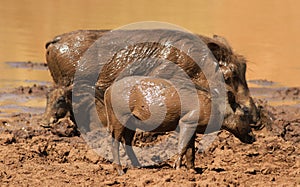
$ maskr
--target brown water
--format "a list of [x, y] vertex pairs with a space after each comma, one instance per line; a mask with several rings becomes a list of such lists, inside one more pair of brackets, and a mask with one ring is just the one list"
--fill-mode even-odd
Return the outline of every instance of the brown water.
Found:
[[3, 81], [16, 79], [21, 80], [26, 79], [51, 80], [48, 73], [37, 73], [21, 70], [11, 70], [3, 65], [3, 61], [45, 61], [44, 54], [44, 44], [55, 35], [77, 29], [92, 29], [115, 28], [131, 23], [141, 21], [162, 21], [176, 24], [193, 32], [208, 35], [217, 34], [225, 36], [230, 42], [236, 51], [246, 56], [249, 60], [249, 70], [247, 74], [248, 79], [268, 79], [289, 86], [300, 86], [300, 65], [298, 61], [300, 57], [300, 10], [300, 1], [294, 0], [250, 0], [241, 1], [235, 0], [215, 0], [205, 1], [193, 0], [189, 1], [179, 0], [168, 1], [154, 0], [149, 1], [131, 0], [113, 1], [83, 0], [47, 1], [35, 0], [5, 0], [0, 3], [0, 70], [1, 87], [6, 86]]
[[30, 84], [41, 81], [51, 81], [50, 74], [44, 70], [15, 69], [8, 66], [3, 62], [10, 61], [26, 61], [45, 62], [45, 56], [44, 44], [58, 34], [78, 29], [113, 29], [131, 23], [142, 21], [159, 21], [172, 23], [185, 28], [193, 32], [207, 35], [218, 34], [226, 37], [236, 51], [246, 56], [249, 61], [247, 79], [267, 79], [277, 82], [282, 86], [300, 86], [300, 65], [298, 61], [300, 57], [300, 10], [300, 1], [294, 0], [247, 0], [243, 1], [233, 0], [212, 0], [208, 1], [192, 0], [187, 1], [183, 0], [164, 1], [158, 0], [145, 1], [135, 0], [112, 1], [106, 0], [71, 0], [59, 1], [23, 0], [1, 0], [0, 5], [0, 88], [4, 89], [14, 86]]

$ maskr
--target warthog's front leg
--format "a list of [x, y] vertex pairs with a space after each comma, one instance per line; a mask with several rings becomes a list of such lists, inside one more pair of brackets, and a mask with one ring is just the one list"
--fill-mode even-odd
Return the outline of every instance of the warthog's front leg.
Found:
[[[182, 162], [183, 157], [185, 154], [186, 160], [186, 165], [187, 169], [194, 169], [195, 151], [195, 144], [194, 146], [195, 138], [195, 134], [192, 135], [192, 137], [189, 137], [189, 135], [181, 135], [181, 133], [180, 132], [179, 139], [179, 145], [180, 143], [178, 150], [178, 156], [175, 162], [174, 168], [175, 167], [176, 169], [180, 169]], [[185, 145], [184, 147], [182, 146]], [[185, 129], [187, 129], [186, 127]], [[190, 132], [192, 132], [191, 130]]]
[[195, 140], [196, 134], [194, 134], [192, 138], [190, 140], [187, 146], [186, 154], [185, 155], [186, 161], [186, 165], [188, 169], [194, 169], [195, 165], [194, 167], [195, 155]]
[[194, 164], [195, 150], [194, 143], [196, 134], [197, 122], [198, 122], [197, 117], [196, 111], [191, 111], [182, 117], [179, 122], [179, 126], [180, 130], [179, 135], [178, 153], [178, 157], [175, 163], [174, 167], [178, 170], [181, 166], [183, 155], [186, 155], [186, 159], [187, 167], [188, 169], [192, 169], [194, 168]]

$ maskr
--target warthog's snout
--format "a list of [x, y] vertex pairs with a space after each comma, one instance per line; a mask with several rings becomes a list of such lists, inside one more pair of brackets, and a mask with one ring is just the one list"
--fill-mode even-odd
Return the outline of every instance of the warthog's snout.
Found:
[[[240, 140], [241, 142], [249, 144], [250, 144], [256, 141], [254, 133], [252, 132], [251, 125], [249, 123], [249, 118], [247, 116], [247, 112], [249, 112], [249, 109], [246, 107], [244, 107], [240, 110], [245, 114], [243, 115], [239, 115], [236, 117], [240, 118], [239, 122], [240, 123], [236, 125], [236, 134], [234, 133]], [[236, 113], [238, 113], [237, 111]]]
[[244, 136], [239, 138], [243, 143], [251, 144], [256, 141], [256, 140], [255, 136], [251, 130]]
[[247, 114], [248, 110], [248, 108], [246, 107], [242, 107], [244, 108], [237, 107], [235, 112], [234, 113], [229, 115], [228, 118], [224, 119], [224, 123], [222, 126], [222, 128], [230, 132], [242, 142], [245, 143], [249, 144], [253, 143], [256, 139], [255, 140], [255, 135], [253, 134], [251, 126], [249, 122], [249, 118]]

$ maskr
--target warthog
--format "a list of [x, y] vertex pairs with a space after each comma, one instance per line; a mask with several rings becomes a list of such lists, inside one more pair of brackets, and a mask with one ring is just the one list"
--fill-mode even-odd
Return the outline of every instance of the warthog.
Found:
[[[153, 125], [158, 125], [161, 123], [146, 124], [142, 127], [137, 125], [143, 124], [150, 114], [141, 109], [146, 106], [143, 102], [145, 98], [141, 97], [142, 90], [137, 90], [134, 92], [126, 92], [128, 97], [134, 97], [137, 102], [133, 105], [133, 110], [126, 114], [121, 111], [117, 110], [117, 114], [124, 117], [126, 124], [131, 124], [133, 128], [123, 128], [122, 124], [115, 122], [117, 117], [112, 114], [112, 112], [110, 96], [112, 88], [117, 87], [121, 92], [125, 80], [137, 79], [137, 76], [130, 76], [116, 81], [117, 77], [133, 62], [146, 58], [157, 58], [172, 62], [183, 70], [194, 84], [196, 88], [201, 109], [193, 107], [189, 107], [189, 101], [183, 107], [177, 97], [177, 92], [167, 80], [176, 74], [164, 74], [166, 64], [162, 63], [155, 68], [147, 70], [147, 66], [141, 68], [146, 69], [147, 75], [152, 75], [148, 78], [144, 78], [146, 82], [156, 84], [163, 85], [166, 89], [166, 118], [161, 125], [153, 130], [153, 132], [163, 131], [162, 132], [175, 130], [178, 124], [180, 128], [179, 153], [179, 157], [176, 163], [176, 167], [180, 167], [182, 156], [186, 154], [188, 168], [194, 168], [194, 132], [203, 133], [207, 126], [212, 106], [211, 98], [213, 93], [209, 92], [208, 81], [202, 71], [194, 61], [189, 56], [173, 46], [159, 43], [141, 43], [129, 46], [124, 49], [116, 52], [104, 66], [100, 72], [96, 71], [97, 61], [93, 64], [87, 64], [86, 71], [81, 72], [78, 76], [85, 77], [92, 75], [99, 75], [96, 83], [83, 85], [82, 90], [89, 89], [95, 86], [94, 95], [90, 92], [81, 92], [84, 94], [77, 99], [76, 108], [74, 113], [85, 111], [83, 115], [75, 122], [90, 124], [90, 116], [96, 115], [91, 108], [91, 102], [96, 102], [96, 112], [104, 125], [110, 127], [113, 135], [115, 138], [113, 155], [115, 160], [119, 166], [117, 167], [119, 174], [123, 174], [119, 164], [118, 153], [119, 140], [124, 141], [127, 145], [131, 145], [132, 139], [135, 132], [135, 128], [141, 128]], [[225, 40], [217, 36], [210, 38], [198, 35], [199, 37], [210, 50], [219, 63], [219, 67], [223, 73], [227, 89], [226, 96], [226, 106], [225, 117], [222, 128], [231, 132], [243, 142], [250, 143], [254, 141], [254, 137], [251, 131], [249, 123], [256, 123], [259, 118], [258, 111], [250, 96], [248, 87], [245, 79], [246, 65], [245, 59], [241, 56], [233, 53], [231, 49]], [[75, 31], [56, 37], [53, 41], [46, 43], [47, 53], [46, 55], [49, 68], [56, 85], [67, 88], [65, 92], [68, 93], [72, 88], [75, 73], [82, 56], [93, 43], [108, 31]], [[134, 31], [123, 31], [118, 33], [120, 38], [124, 38], [128, 39], [135, 37], [150, 37], [160, 34], [171, 37], [181, 46], [189, 46], [192, 52], [193, 47], [189, 42], [190, 36], [177, 31], [165, 30], [138, 30]], [[126, 151], [134, 166], [139, 164], [130, 147], [126, 146]], [[118, 97], [120, 102], [117, 108], [130, 105], [130, 100], [121, 100], [122, 96], [127, 96], [123, 92]], [[52, 103], [48, 103], [48, 111], [55, 110], [52, 114], [57, 112], [57, 102]], [[196, 122], [191, 114], [193, 112], [201, 117]], [[176, 103], [176, 107], [172, 107], [172, 102]], [[155, 108], [155, 105], [147, 103], [148, 105]], [[175, 95], [168, 95], [169, 91]], [[149, 78], [154, 75], [157, 78]], [[156, 116], [156, 114], [151, 114], [151, 116]], [[116, 131], [114, 128], [120, 128]], [[150, 97], [155, 100], [154, 96]], [[187, 135], [191, 137], [184, 137]], [[133, 115], [134, 117], [128, 118]]]
[[[246, 70], [246, 60], [240, 55], [234, 53], [228, 43], [224, 38], [217, 36], [211, 38], [200, 35], [197, 36], [205, 43], [219, 63], [222, 72], [223, 72], [225, 81], [229, 96], [229, 102], [234, 111], [238, 108], [242, 109], [244, 114], [248, 117], [249, 123], [255, 125], [259, 119], [259, 112], [250, 95], [245, 76]], [[47, 63], [54, 81], [58, 86], [72, 88], [73, 80], [77, 65], [86, 50], [98, 39], [110, 30], [79, 30], [57, 36], [51, 41], [46, 44], [47, 53], [46, 54]], [[140, 55], [133, 55], [129, 53], [123, 52], [118, 53], [119, 59], [112, 60], [104, 69], [100, 77], [100, 84], [104, 94], [105, 89], [109, 87], [122, 70], [135, 59], [141, 58], [145, 58], [156, 55], [163, 58], [173, 61], [186, 60], [186, 57], [180, 59], [183, 55], [177, 52], [165, 50], [167, 46], [149, 46], [145, 45], [135, 47], [140, 50]], [[207, 84], [206, 77], [202, 74], [192, 80], [197, 84], [203, 85]], [[47, 111], [56, 110], [55, 103], [47, 101]], [[183, 69], [186, 69], [186, 66], [195, 62], [181, 63]], [[143, 53], [142, 49], [154, 52], [152, 53]], [[96, 105], [103, 108], [101, 102]], [[102, 114], [102, 120], [105, 120], [105, 114]], [[49, 122], [51, 115], [47, 114]], [[122, 66], [117, 67], [121, 62]], [[103, 99], [103, 95], [99, 97]]]
[[[191, 88], [187, 87], [180, 88], [180, 92], [174, 87], [172, 83], [165, 79], [140, 76], [130, 76], [122, 79], [114, 83], [106, 90], [104, 98], [105, 106], [107, 114], [107, 118], [108, 128], [112, 134], [113, 139], [112, 150], [115, 167], [120, 175], [124, 173], [120, 162], [119, 151], [119, 142], [126, 142], [125, 150], [131, 161], [134, 166], [140, 165], [132, 149], [132, 143], [136, 128], [146, 131], [155, 132], [163, 132], [174, 131], [179, 125], [179, 136], [178, 159], [176, 160], [175, 167], [180, 169], [182, 158], [185, 154], [187, 169], [194, 169], [195, 149], [194, 145], [196, 133], [204, 133], [209, 122], [211, 111], [211, 100], [208, 92], [197, 90], [197, 94], [199, 102], [199, 106], [193, 104], [196, 100], [188, 99], [180, 100], [180, 95], [191, 95]], [[236, 110], [235, 114], [226, 115], [222, 127], [232, 133], [243, 142], [248, 143], [252, 143], [255, 139], [250, 127], [242, 111]], [[128, 87], [128, 82], [133, 82], [133, 87]]]

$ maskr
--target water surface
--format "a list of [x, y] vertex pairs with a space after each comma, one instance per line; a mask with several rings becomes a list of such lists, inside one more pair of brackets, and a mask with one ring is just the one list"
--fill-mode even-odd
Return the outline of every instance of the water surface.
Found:
[[208, 1], [192, 0], [185, 1], [181, 0], [166, 1], [156, 0], [147, 1], [133, 0], [112, 1], [106, 0], [76, 0], [54, 1], [32, 0], [2, 0], [0, 4], [0, 88], [5, 89], [22, 85], [31, 85], [39, 82], [52, 81], [48, 71], [17, 68], [13, 68], [4, 63], [8, 61], [24, 61], [45, 62], [45, 43], [52, 39], [55, 35], [79, 29], [113, 29], [130, 23], [142, 21], [159, 21], [172, 23], [185, 28], [193, 32], [210, 36], [214, 34], [225, 36], [237, 52], [244, 55], [248, 60], [248, 66], [247, 79], [265, 79], [274, 81], [280, 86], [300, 86], [300, 66], [299, 62], [300, 56], [300, 10], [300, 1], [294, 0], [246, 0], [242, 1], [234, 0], [212, 0]]
[[[129, 23], [141, 21], [162, 21], [172, 23], [183, 27], [193, 32], [208, 35], [217, 34], [225, 36], [230, 42], [236, 51], [246, 56], [249, 61], [247, 79], [268, 79], [289, 86], [299, 86], [300, 72], [299, 60], [300, 56], [300, 21], [300, 1], [294, 0], [283, 1], [279, 0], [247, 0], [243, 1], [233, 0], [213, 0], [207, 1], [191, 0], [187, 1], [179, 0], [168, 1], [154, 0], [149, 1], [131, 0], [114, 1], [102, 0], [68, 0], [62, 1], [20, 0], [5, 0], [0, 2], [0, 78], [1, 82], [9, 80], [24, 79], [50, 79], [49, 74], [42, 74], [19, 70], [10, 70], [1, 63], [7, 61], [36, 61], [41, 62], [45, 61], [44, 52], [45, 54], [44, 44], [55, 35], [77, 29], [93, 29], [116, 28]], [[8, 86], [1, 83], [1, 87]]]

